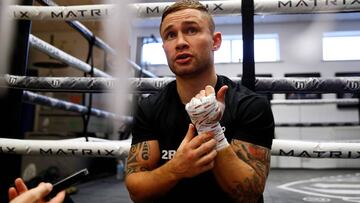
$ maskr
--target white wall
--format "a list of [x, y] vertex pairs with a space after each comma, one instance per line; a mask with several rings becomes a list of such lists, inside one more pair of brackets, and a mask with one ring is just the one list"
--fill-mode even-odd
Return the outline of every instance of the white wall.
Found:
[[[267, 23], [259, 23], [255, 25], [255, 34], [279, 33], [281, 62], [265, 63], [256, 63], [256, 73], [270, 73], [275, 77], [283, 77], [285, 73], [314, 72], [320, 72], [322, 77], [334, 77], [335, 72], [353, 72], [360, 71], [360, 61], [336, 62], [326, 62], [322, 61], [322, 32], [360, 30], [360, 21], [337, 21], [333, 20], [327, 15], [317, 15], [312, 21], [308, 21]], [[329, 104], [327, 105], [287, 106], [273, 106], [274, 117], [276, 122], [359, 122], [359, 115], [357, 109], [343, 110], [339, 110], [335, 105]], [[280, 128], [276, 128], [276, 139], [311, 140], [333, 141], [340, 140], [360, 140], [360, 132], [359, 127], [336, 127]], [[360, 162], [352, 160], [328, 159], [313, 159], [286, 157], [272, 157], [272, 167], [302, 167], [307, 168], [360, 167]], [[132, 48], [131, 52], [133, 61], [135, 59], [136, 50], [132, 49], [136, 46], [136, 39], [140, 36], [149, 36], [153, 34], [158, 37], [158, 26], [155, 22], [153, 27], [134, 28], [134, 32], [132, 35]], [[242, 72], [242, 64], [217, 64], [216, 69], [217, 73], [231, 77], [235, 77]], [[218, 25], [217, 30], [222, 32], [224, 35], [241, 34], [241, 24], [233, 24], [231, 25]], [[167, 66], [150, 67], [149, 70], [160, 76], [167, 76], [172, 75]], [[284, 99], [284, 94], [276, 94], [273, 99]], [[335, 94], [325, 94], [322, 98], [335, 98]]]

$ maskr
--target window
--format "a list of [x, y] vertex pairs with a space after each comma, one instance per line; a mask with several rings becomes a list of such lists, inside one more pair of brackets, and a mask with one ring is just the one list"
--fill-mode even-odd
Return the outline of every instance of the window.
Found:
[[[243, 44], [241, 39], [235, 39], [233, 40], [232, 41], [231, 56], [232, 54], [231, 62], [233, 63], [237, 63], [242, 62], [243, 54]], [[215, 55], [217, 54], [216, 52]]]
[[217, 63], [228, 63], [230, 62], [232, 58], [231, 51], [231, 40], [222, 40], [222, 42], [220, 47], [216, 52], [215, 50], [214, 58], [214, 62]]
[[278, 35], [277, 34], [274, 34], [270, 35], [255, 35], [254, 46], [255, 58], [255, 62], [275, 62], [280, 60], [278, 37]]
[[[262, 35], [255, 35], [254, 44], [254, 52], [255, 62], [275, 62], [280, 60], [278, 37], [278, 34], [264, 34]], [[243, 46], [242, 36], [224, 36], [222, 44], [219, 50], [215, 54], [215, 63], [235, 63], [242, 62], [243, 54], [243, 50], [242, 46]], [[223, 57], [224, 54], [229, 54], [230, 58], [226, 61], [218, 59], [221, 57]]]
[[[162, 47], [162, 43], [158, 42], [149, 42], [151, 43], [147, 43], [143, 44], [142, 51], [142, 58], [141, 60], [142, 64], [151, 65], [156, 65], [167, 64], [167, 62], [165, 54]], [[157, 41], [161, 41], [160, 39]]]
[[[255, 35], [254, 46], [255, 62], [275, 62], [280, 60], [278, 34], [262, 34], [260, 35]], [[215, 63], [237, 63], [242, 62], [243, 53], [242, 46], [243, 44], [241, 35], [226, 35], [228, 36], [223, 36], [223, 38], [221, 46], [215, 53], [214, 59]], [[151, 65], [162, 65], [167, 64], [166, 57], [162, 48], [161, 39], [151, 40], [145, 37], [143, 41], [142, 54], [142, 64]]]
[[360, 60], [360, 31], [347, 31], [345, 32], [334, 32], [324, 33], [322, 42], [323, 42], [322, 46], [323, 52], [323, 60], [326, 61], [335, 61], [356, 60]]

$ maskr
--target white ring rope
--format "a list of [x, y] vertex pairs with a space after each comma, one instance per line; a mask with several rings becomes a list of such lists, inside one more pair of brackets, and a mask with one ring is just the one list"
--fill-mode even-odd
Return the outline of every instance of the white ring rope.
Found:
[[[78, 31], [88, 40], [91, 40], [93, 36], [94, 38], [95, 36], [95, 45], [100, 48], [104, 50], [108, 53], [115, 54], [115, 50], [102, 40], [93, 33], [84, 25], [77, 21], [71, 20], [73, 21], [66, 21], [69, 25]], [[39, 3], [46, 6], [58, 6], [56, 3], [51, 0], [38, 0]], [[20, 13], [18, 14], [24, 15], [26, 15], [22, 13]]]
[[[0, 154], [14, 154], [29, 155], [52, 156], [69, 156], [92, 157], [106, 157], [110, 158], [115, 157], [123, 157], [127, 156], [131, 143], [130, 139], [117, 141], [97, 139], [92, 139], [88, 142], [84, 142], [83, 139], [49, 140], [30, 140], [16, 139], [0, 138]], [[271, 155], [276, 156], [298, 157], [309, 158], [325, 158], [348, 159], [360, 159], [360, 141], [355, 141], [343, 142], [345, 141], [333, 142], [307, 141], [274, 139], [272, 148]]]
[[[98, 37], [93, 33], [84, 25], [78, 21], [71, 20], [73, 21], [66, 21], [66, 23], [67, 23], [76, 30], [89, 41], [94, 37], [95, 41], [94, 40], [94, 45], [102, 49], [107, 53], [114, 55], [116, 54], [116, 51], [101, 39]], [[128, 61], [133, 69], [134, 68], [136, 71], [140, 71], [142, 75], [147, 76], [145, 77], [157, 78], [157, 76], [149, 71], [143, 69], [138, 65], [134, 62], [130, 60], [128, 60]], [[51, 0], [38, 0], [43, 4], [44, 4], [48, 6], [58, 6], [56, 3]], [[26, 14], [21, 14], [24, 15]]]
[[128, 60], [128, 62], [131, 66], [133, 68], [137, 71], [141, 73], [144, 76], [151, 78], [158, 78], [158, 76], [153, 73], [149, 71], [144, 69], [138, 65], [134, 62], [130, 60]]
[[[100, 20], [112, 14], [112, 12], [116, 12], [113, 5], [97, 4], [99, 5], [66, 6], [10, 6], [8, 11], [10, 16], [14, 17], [15, 19], [32, 20]], [[313, 0], [254, 0], [255, 15], [292, 14], [327, 13], [350, 12], [360, 12], [360, 2], [357, 0], [345, 0], [341, 1]], [[160, 2], [156, 3], [146, 3], [130, 4], [129, 8], [136, 12], [138, 17], [143, 18], [160, 17], [163, 12], [173, 2]], [[210, 12], [214, 15], [241, 15], [241, 1], [203, 1], [202, 3], [207, 6]]]
[[[29, 36], [29, 42], [30, 46], [35, 48], [44, 53], [72, 67], [84, 72], [90, 72], [91, 68], [91, 66], [90, 65], [71, 55], [46, 42], [42, 40], [31, 34]], [[157, 76], [149, 71], [145, 70], [144, 70], [135, 63], [129, 60], [128, 59], [128, 63], [132, 66], [131, 67], [138, 71], [141, 71], [144, 75], [145, 76], [153, 78], [156, 78]], [[94, 75], [97, 77], [106, 77], [108, 78], [113, 77], [112, 76], [102, 71], [95, 67], [94, 68]]]
[[[29, 37], [29, 44], [40, 51], [45, 53], [52, 57], [77, 69], [87, 73], [91, 71], [91, 66], [88, 64], [57, 48], [34, 36], [34, 35], [30, 34]], [[101, 77], [111, 77], [110, 75], [94, 67], [94, 76]]]
[[[299, 14], [322, 13], [354, 12], [360, 12], [360, 2], [357, 0], [331, 1], [325, 0], [254, 0], [254, 15], [292, 14]], [[213, 15], [241, 15], [241, 1], [201, 1], [208, 9]], [[167, 2], [165, 3], [147, 3], [133, 4], [137, 11], [138, 16], [142, 18], [156, 17], [160, 17], [165, 9], [173, 3]]]
[[113, 5], [108, 5], [99, 4], [95, 5], [91, 5], [71, 6], [22, 6], [18, 5], [9, 7], [9, 15], [12, 15], [15, 19], [32, 20], [100, 20], [109, 15], [109, 11], [113, 10]]
[[131, 139], [118, 141], [108, 140], [107, 141], [91, 140], [88, 142], [81, 141], [80, 139], [56, 140], [36, 140], [16, 139], [0, 138], [0, 154], [12, 154], [33, 155], [37, 155], [48, 156], [52, 155], [59, 156], [70, 156], [93, 157], [106, 157], [110, 158], [117, 157], [125, 157], [130, 149]]
[[314, 158], [345, 158], [360, 159], [360, 141], [352, 142], [346, 142], [342, 141], [336, 142], [322, 142], [294, 140], [288, 140], [274, 139], [271, 154], [277, 156], [289, 156], [293, 157]]

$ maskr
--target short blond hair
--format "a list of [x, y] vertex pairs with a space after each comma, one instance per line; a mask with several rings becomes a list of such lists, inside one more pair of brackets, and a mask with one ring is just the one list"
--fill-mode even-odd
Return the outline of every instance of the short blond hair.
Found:
[[212, 16], [209, 12], [206, 6], [205, 6], [198, 1], [194, 0], [182, 0], [173, 4], [164, 11], [162, 15], [160, 26], [160, 33], [161, 31], [162, 23], [166, 16], [177, 11], [188, 9], [195, 9], [201, 11], [207, 19], [209, 23], [209, 28], [212, 34], [215, 30], [215, 24]]

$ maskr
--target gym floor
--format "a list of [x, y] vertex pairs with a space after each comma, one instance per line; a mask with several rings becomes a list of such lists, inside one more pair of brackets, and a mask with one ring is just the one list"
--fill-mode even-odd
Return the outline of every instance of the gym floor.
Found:
[[[358, 202], [360, 203], [360, 170], [354, 169], [271, 169], [264, 194], [265, 203], [288, 203], [311, 202], [315, 203], [324, 202], [339, 203]], [[80, 203], [84, 202], [89, 203], [131, 203], [129, 196], [123, 181], [117, 180], [115, 176], [112, 176], [84, 183], [77, 186], [78, 192], [70, 197], [76, 203]]]

